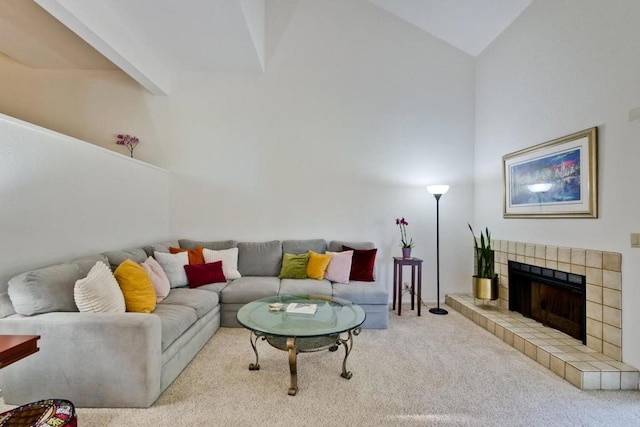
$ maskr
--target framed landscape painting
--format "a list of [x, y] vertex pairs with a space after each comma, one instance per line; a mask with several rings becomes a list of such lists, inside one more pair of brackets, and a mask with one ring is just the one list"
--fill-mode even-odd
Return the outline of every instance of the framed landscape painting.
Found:
[[504, 218], [530, 217], [540, 217], [555, 218], [576, 217], [597, 218], [597, 126], [503, 156]]

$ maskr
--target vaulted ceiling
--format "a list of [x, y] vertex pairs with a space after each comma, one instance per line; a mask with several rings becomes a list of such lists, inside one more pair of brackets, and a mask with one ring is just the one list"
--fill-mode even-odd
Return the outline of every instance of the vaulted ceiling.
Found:
[[[39, 68], [121, 69], [154, 94], [169, 94], [170, 73], [179, 70], [204, 71], [264, 71], [299, 3], [306, 0], [34, 0], [1, 0], [0, 5], [0, 52], [30, 67]], [[341, 0], [346, 1], [365, 1], [447, 42], [472, 56], [478, 56], [533, 0]]]

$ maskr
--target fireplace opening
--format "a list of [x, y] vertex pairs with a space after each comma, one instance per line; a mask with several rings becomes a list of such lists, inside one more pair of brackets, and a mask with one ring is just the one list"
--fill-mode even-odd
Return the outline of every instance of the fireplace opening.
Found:
[[561, 331], [581, 341], [586, 345], [586, 280], [585, 276], [530, 265], [509, 260], [509, 310], [518, 312], [543, 324]]

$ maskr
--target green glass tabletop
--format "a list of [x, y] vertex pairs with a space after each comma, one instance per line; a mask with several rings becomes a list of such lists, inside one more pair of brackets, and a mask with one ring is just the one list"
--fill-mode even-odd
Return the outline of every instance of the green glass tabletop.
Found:
[[[241, 307], [237, 314], [237, 320], [243, 326], [258, 333], [276, 336], [291, 337], [311, 337], [338, 334], [359, 327], [365, 320], [364, 310], [359, 306], [348, 301], [318, 296], [305, 296], [283, 295], [256, 300]], [[315, 304], [316, 308], [314, 314], [298, 313], [293, 313], [286, 310], [290, 303], [309, 304]], [[273, 303], [283, 303], [283, 308], [279, 311], [270, 311], [269, 305]]]

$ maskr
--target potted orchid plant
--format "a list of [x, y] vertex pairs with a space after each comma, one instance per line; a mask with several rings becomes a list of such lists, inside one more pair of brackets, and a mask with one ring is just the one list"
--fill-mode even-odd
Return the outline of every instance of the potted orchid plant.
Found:
[[128, 134], [117, 134], [116, 145], [122, 145], [126, 146], [129, 151], [131, 159], [133, 155], [134, 150], [138, 144], [140, 140], [136, 137]]
[[406, 228], [409, 224], [404, 217], [396, 219], [396, 225], [398, 225], [400, 229], [401, 237], [401, 245], [402, 250], [403, 258], [411, 258], [411, 250], [414, 246], [413, 238], [407, 238]]

